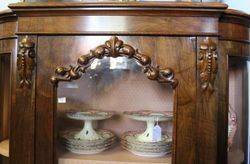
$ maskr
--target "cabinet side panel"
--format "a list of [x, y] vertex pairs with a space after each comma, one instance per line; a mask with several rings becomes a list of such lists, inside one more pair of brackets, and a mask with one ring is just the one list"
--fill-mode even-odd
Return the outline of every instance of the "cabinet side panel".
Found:
[[[21, 88], [19, 84], [21, 80], [17, 73], [13, 73], [13, 79], [17, 86], [13, 86], [12, 91], [13, 95], [12, 98], [12, 102], [11, 123], [10, 146], [10, 163], [14, 164], [18, 164], [22, 163], [27, 164], [34, 164], [34, 144], [35, 138], [34, 134], [35, 124], [35, 71], [34, 69], [32, 77], [32, 82], [30, 88]], [[29, 36], [28, 38], [34, 43], [36, 43], [36, 36]], [[16, 62], [14, 62], [14, 68], [16, 71]], [[22, 37], [19, 38], [22, 39]]]
[[[227, 60], [226, 56], [222, 54], [218, 51], [219, 47], [217, 38], [207, 38], [199, 37], [197, 40], [197, 64], [198, 68], [203, 67], [197, 73], [197, 122], [198, 126], [197, 133], [197, 143], [198, 163], [209, 164], [221, 163], [222, 164], [226, 163], [226, 145], [227, 127], [226, 129], [227, 121], [227, 83]], [[211, 69], [209, 58], [212, 53], [212, 62], [214, 58], [218, 66], [212, 64]], [[205, 55], [201, 59], [201, 54], [204, 49], [204, 45], [206, 45]], [[204, 75], [209, 79], [206, 88], [206, 79], [204, 83]], [[212, 80], [214, 75], [215, 80]], [[206, 69], [203, 70], [204, 65]], [[202, 64], [201, 61], [205, 61]], [[212, 52], [216, 52], [215, 54]]]
[[4, 140], [9, 138], [9, 126], [10, 104], [11, 106], [10, 97], [10, 68], [10, 61], [11, 53], [1, 54], [0, 52], [0, 110], [1, 108], [0, 114], [0, 118], [1, 122], [0, 127], [0, 141]]
[[176, 78], [180, 81], [178, 87], [176, 91], [176, 100], [177, 105], [176, 109], [175, 132], [175, 161], [172, 163], [181, 164], [191, 164], [195, 163], [196, 159], [196, 117], [195, 119], [196, 111], [196, 37], [172, 37], [170, 38], [165, 38], [161, 39], [161, 45], [158, 50], [159, 52], [157, 56], [157, 63], [163, 67], [172, 67], [176, 74]]
[[[3, 114], [1, 118], [1, 124], [2, 128], [0, 134], [1, 137], [0, 140], [5, 140], [9, 139], [11, 130], [10, 124], [11, 116], [12, 105], [14, 102], [12, 101], [12, 97], [14, 97], [13, 93], [14, 85], [13, 76], [15, 73], [14, 62], [15, 64], [16, 46], [16, 39], [0, 39], [0, 57], [2, 60], [2, 76], [3, 81], [1, 82], [0, 92], [2, 92], [1, 99], [3, 100], [0, 105], [1, 106], [3, 107], [3, 111], [1, 108], [2, 115]], [[8, 164], [10, 159], [2, 156], [0, 160], [0, 164]]]
[[219, 51], [218, 49], [219, 54], [218, 63], [221, 63], [219, 64], [218, 73], [218, 92], [219, 90], [218, 97], [218, 101], [219, 99], [218, 106], [219, 104], [218, 111], [218, 157], [217, 162], [220, 163], [227, 163], [227, 153], [228, 125], [228, 107], [229, 95], [228, 90], [229, 92], [229, 82], [228, 71], [229, 66], [228, 61], [228, 55], [226, 47], [224, 43], [219, 42]]

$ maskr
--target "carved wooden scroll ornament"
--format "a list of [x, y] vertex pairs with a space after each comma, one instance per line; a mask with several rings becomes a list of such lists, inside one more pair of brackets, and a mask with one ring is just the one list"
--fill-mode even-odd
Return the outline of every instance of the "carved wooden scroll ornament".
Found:
[[206, 38], [202, 44], [201, 42], [200, 48], [198, 62], [198, 66], [200, 73], [201, 87], [203, 91], [209, 91], [211, 94], [214, 90], [214, 83], [218, 69], [217, 56], [217, 48], [216, 43], [214, 43], [210, 38]]
[[19, 84], [21, 88], [30, 88], [32, 83], [32, 73], [34, 69], [35, 65], [35, 48], [34, 50], [35, 44], [29, 40], [27, 36], [26, 35], [19, 43], [19, 48], [17, 56], [17, 66], [19, 78]]
[[125, 57], [130, 58], [135, 60], [143, 67], [143, 71], [146, 75], [148, 79], [153, 80], [155, 80], [162, 83], [169, 83], [173, 88], [177, 87], [178, 82], [176, 78], [175, 80], [174, 73], [171, 68], [162, 69], [158, 67], [160, 66], [154, 67], [151, 64], [151, 59], [147, 56], [141, 53], [136, 49], [129, 45], [124, 43], [123, 41], [114, 36], [109, 40], [105, 42], [105, 44], [99, 46], [89, 52], [88, 54], [80, 56], [80, 58], [78, 58], [77, 64], [76, 66], [62, 67], [57, 67], [55, 71], [56, 75], [58, 75], [51, 78], [51, 82], [55, 85], [60, 81], [70, 81], [78, 79], [84, 74], [86, 70], [91, 64], [94, 59], [101, 59], [105, 57], [114, 57], [112, 58], [121, 57]]

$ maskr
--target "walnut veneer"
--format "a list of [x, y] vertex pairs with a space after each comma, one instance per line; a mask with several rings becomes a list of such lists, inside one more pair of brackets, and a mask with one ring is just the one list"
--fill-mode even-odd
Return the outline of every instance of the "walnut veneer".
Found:
[[[11, 12], [0, 14], [0, 54], [11, 56], [11, 93], [12, 97], [11, 103], [10, 150], [10, 164], [34, 164], [50, 164], [58, 162], [56, 141], [57, 137], [56, 115], [57, 111], [56, 94], [57, 85], [51, 83], [51, 77], [56, 75], [57, 78], [52, 78], [52, 82], [71, 81], [80, 78], [89, 59], [95, 58], [123, 56], [135, 58], [147, 69], [145, 73], [148, 78], [158, 81], [162, 79], [173, 84], [173, 79], [178, 80], [178, 84], [173, 93], [174, 120], [173, 131], [173, 148], [172, 163], [179, 164], [222, 164], [227, 163], [227, 147], [228, 87], [229, 83], [228, 76], [229, 66], [228, 61], [231, 55], [244, 60], [249, 60], [250, 54], [250, 16], [244, 13], [227, 9], [227, 5], [220, 3], [196, 3], [180, 2], [176, 3], [162, 2], [97, 3], [67, 3], [52, 2], [48, 3], [19, 3], [10, 5]], [[126, 46], [121, 45], [114, 41], [116, 37], [124, 42]], [[96, 48], [111, 39], [109, 48], [103, 46]], [[18, 51], [16, 47], [17, 39], [19, 43]], [[151, 64], [147, 61], [151, 58]]]

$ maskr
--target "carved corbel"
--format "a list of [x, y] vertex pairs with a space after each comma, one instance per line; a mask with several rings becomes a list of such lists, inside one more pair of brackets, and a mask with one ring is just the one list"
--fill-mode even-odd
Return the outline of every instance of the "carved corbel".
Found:
[[173, 70], [169, 68], [167, 68], [163, 69], [157, 66], [155, 67], [152, 65], [150, 57], [147, 56], [141, 53], [136, 49], [130, 45], [124, 43], [122, 40], [118, 39], [119, 38], [115, 36], [113, 37], [112, 37], [102, 45], [98, 46], [87, 54], [83, 55], [78, 58], [77, 63], [75, 66], [62, 67], [57, 67], [55, 71], [56, 75], [51, 78], [51, 82], [55, 85], [60, 81], [70, 81], [78, 79], [82, 77], [86, 70], [91, 64], [94, 59], [102, 59], [105, 57], [114, 57], [112, 58], [121, 57], [125, 57], [133, 59], [139, 63], [143, 69], [143, 71], [147, 77], [148, 79], [157, 81], [161, 83], [168, 83], [174, 88], [176, 87], [178, 83], [177, 79], [175, 79]]
[[19, 78], [19, 84], [21, 88], [30, 88], [32, 83], [32, 74], [35, 67], [35, 44], [27, 38], [29, 37], [27, 36], [26, 35], [19, 43], [18, 49], [19, 48], [17, 56], [17, 67]]
[[201, 84], [201, 88], [203, 91], [207, 91], [211, 94], [214, 90], [214, 83], [218, 69], [217, 56], [217, 47], [216, 43], [211, 40], [210, 38], [206, 38], [200, 45], [199, 55], [198, 60], [198, 66]]

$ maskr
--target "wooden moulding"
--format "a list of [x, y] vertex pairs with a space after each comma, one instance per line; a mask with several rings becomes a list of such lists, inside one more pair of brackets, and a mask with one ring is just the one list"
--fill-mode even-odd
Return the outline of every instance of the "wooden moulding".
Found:
[[220, 40], [234, 41], [237, 42], [250, 43], [250, 15], [243, 12], [237, 11], [238, 10], [226, 9], [224, 13], [220, 18], [219, 28]]
[[0, 13], [0, 40], [9, 39], [14, 39], [16, 38], [15, 33], [17, 29], [17, 16], [10, 10], [5, 10], [1, 12]]
[[0, 40], [7, 39], [11, 39], [13, 38], [14, 39], [18, 37], [16, 35], [15, 37], [15, 33], [17, 29], [17, 22], [7, 22], [1, 23], [0, 21]]
[[239, 11], [232, 9], [226, 9], [222, 17], [221, 18], [221, 22], [226, 22], [240, 24], [250, 27], [250, 15], [244, 12]]
[[0, 12], [0, 23], [9, 22], [17, 21], [17, 17], [16, 14], [15, 14], [9, 9], [1, 11]]
[[152, 65], [152, 59], [148, 56], [144, 54], [139, 52], [139, 50], [130, 45], [125, 43], [117, 37], [113, 36], [103, 44], [98, 46], [87, 54], [83, 55], [78, 58], [76, 66], [71, 66], [66, 67], [58, 66], [55, 71], [56, 76], [51, 77], [51, 82], [57, 86], [59, 81], [67, 81], [69, 82], [81, 78], [83, 74], [85, 74], [91, 62], [95, 59], [102, 59], [105, 57], [111, 57], [115, 58], [120, 57], [125, 57], [133, 59], [138, 62], [142, 66], [143, 72], [149, 80], [153, 80], [162, 83], [167, 83], [171, 85], [174, 90], [178, 86], [178, 81], [174, 75], [174, 71], [170, 68], [161, 69], [160, 66], [156, 66], [156, 67]]
[[[18, 34], [36, 34], [55, 35], [59, 34], [64, 35], [80, 35], [84, 34], [91, 35], [133, 35], [195, 35], [217, 35], [218, 31], [218, 25], [217, 27], [218, 18], [198, 17], [200, 18], [192, 17], [156, 17], [141, 15], [143, 16], [69, 16], [52, 16], [48, 19], [49, 18], [45, 16], [33, 17], [20, 17], [19, 19]], [[101, 24], [97, 23], [101, 21]]]
[[124, 3], [118, 2], [112, 2], [86, 3], [88, 2], [83, 3], [51, 2], [46, 3], [20, 3], [12, 4], [8, 6], [20, 16], [35, 15], [46, 15], [50, 16], [55, 15], [74, 15], [85, 14], [83, 15], [89, 14], [94, 15], [92, 14], [111, 15], [145, 15], [143, 14], [150, 15], [181, 15], [185, 16], [190, 15], [217, 15], [222, 12], [227, 8], [227, 5], [220, 3], [198, 3], [180, 2], [176, 3], [170, 2], [122, 2]]
[[[198, 35], [210, 35], [214, 36], [218, 34], [218, 18], [228, 6], [221, 3], [192, 3], [182, 2], [178, 3], [160, 2], [107, 3], [50, 3], [19, 3], [10, 5], [10, 8], [19, 16], [19, 25], [17, 34], [35, 34], [58, 35], [81, 35], [85, 34], [90, 35], [119, 35], [175, 35], [189, 36]], [[103, 24], [97, 24], [100, 20]]]
[[126, 7], [133, 8], [161, 8], [166, 9], [170, 8], [177, 9], [183, 8], [206, 10], [213, 9], [213, 10], [218, 9], [216, 10], [225, 9], [228, 7], [226, 4], [220, 3], [201, 3], [191, 2], [193, 3], [185, 2], [180, 2], [176, 3], [170, 2], [122, 2], [124, 3], [116, 2], [87, 2], [83, 3], [57, 2], [51, 2], [45, 3], [47, 4], [36, 2], [38, 3], [31, 3], [25, 2], [27, 3], [20, 3], [12, 4], [8, 7], [18, 9], [24, 9], [31, 8], [35, 9], [63, 8], [67, 7], [70, 8], [94, 8], [92, 7], [97, 8], [96, 7], [100, 9], [103, 8], [128, 8]]
[[224, 50], [222, 51], [226, 51], [226, 55], [231, 56], [240, 57], [245, 58], [249, 60], [250, 58], [250, 44], [248, 43], [244, 43], [232, 41], [220, 41], [220, 45], [223, 46], [219, 48]]

